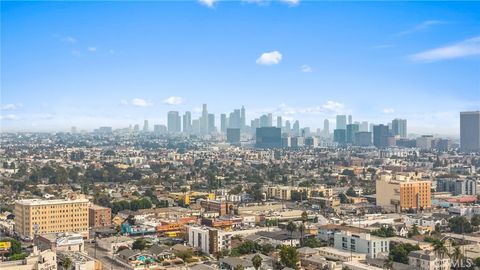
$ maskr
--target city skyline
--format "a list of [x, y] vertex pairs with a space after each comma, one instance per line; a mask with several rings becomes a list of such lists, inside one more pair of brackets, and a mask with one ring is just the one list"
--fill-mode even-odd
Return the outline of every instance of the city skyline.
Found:
[[[209, 112], [216, 115], [216, 126], [220, 127], [220, 115], [245, 105], [247, 124], [254, 118], [270, 113], [285, 120], [299, 120], [303, 127], [322, 128], [324, 119], [329, 119], [332, 132], [337, 114], [354, 115], [354, 120], [383, 123], [399, 118], [408, 120], [409, 133], [459, 136], [460, 111], [477, 111], [480, 103], [479, 70], [480, 38], [479, 28], [480, 6], [476, 3], [341, 3], [300, 1], [293, 3], [268, 2], [265, 6], [244, 2], [188, 1], [179, 3], [44, 3], [2, 2], [2, 61], [1, 131], [68, 131], [72, 125], [78, 128], [91, 130], [100, 126], [125, 127], [148, 120], [151, 128], [156, 124], [167, 125], [167, 111], [192, 112], [192, 119], [201, 115], [201, 103], [209, 103]], [[104, 19], [108, 11], [109, 20]]]

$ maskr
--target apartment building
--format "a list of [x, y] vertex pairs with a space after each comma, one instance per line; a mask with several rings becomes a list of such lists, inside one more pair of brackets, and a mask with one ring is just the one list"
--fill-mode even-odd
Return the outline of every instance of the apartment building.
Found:
[[450, 257], [445, 255], [444, 257], [437, 256], [433, 251], [419, 250], [417, 251], [413, 251], [409, 253], [408, 258], [409, 262], [409, 266], [413, 267], [420, 270], [451, 270], [451, 261]]
[[16, 234], [25, 239], [33, 239], [36, 234], [75, 232], [88, 239], [88, 235], [89, 215], [88, 217], [89, 201], [86, 199], [67, 199], [51, 200], [29, 199], [27, 200], [20, 200], [15, 202], [15, 223], [14, 230]]
[[334, 237], [334, 247], [339, 250], [341, 250], [365, 254], [370, 258], [376, 258], [381, 253], [389, 254], [389, 239], [373, 236], [367, 233], [354, 233], [347, 231], [342, 231], [335, 234]]
[[299, 192], [306, 193], [307, 196], [305, 200], [310, 197], [314, 196], [318, 196], [320, 194], [327, 198], [331, 197], [333, 194], [333, 190], [330, 188], [326, 188], [323, 186], [315, 187], [309, 188], [311, 187], [302, 187], [280, 186], [269, 186], [264, 188], [265, 191], [268, 198], [274, 198], [280, 200], [291, 200], [291, 196], [292, 192]]
[[407, 178], [403, 179], [399, 178], [384, 178], [376, 181], [376, 204], [388, 211], [393, 211], [397, 212], [410, 209], [426, 209], [431, 208], [431, 182], [418, 179]]
[[186, 225], [187, 237], [187, 242], [189, 246], [197, 248], [203, 252], [207, 254], [213, 254], [216, 252], [224, 250], [231, 250], [231, 240], [233, 236], [239, 236], [246, 237], [262, 231], [267, 231], [271, 228], [265, 227], [243, 230], [227, 231], [213, 228], [205, 226], [191, 225]]
[[109, 208], [93, 204], [89, 206], [89, 227], [93, 228], [97, 227], [101, 227], [108, 226], [111, 224], [111, 209]]

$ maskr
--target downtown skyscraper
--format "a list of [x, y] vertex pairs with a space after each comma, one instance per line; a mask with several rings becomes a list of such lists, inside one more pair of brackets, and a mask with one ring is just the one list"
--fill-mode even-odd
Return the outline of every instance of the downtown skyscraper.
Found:
[[460, 148], [464, 151], [471, 152], [480, 151], [480, 111], [469, 111], [465, 112], [460, 112]]

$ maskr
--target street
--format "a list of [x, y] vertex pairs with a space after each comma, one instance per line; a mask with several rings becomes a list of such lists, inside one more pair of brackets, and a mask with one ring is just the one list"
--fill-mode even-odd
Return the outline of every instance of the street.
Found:
[[[112, 261], [112, 255], [106, 251], [97, 247], [96, 254], [96, 259], [98, 259], [102, 264], [102, 270], [108, 270], [127, 269], [126, 267], [118, 263], [119, 262]], [[95, 243], [85, 243], [85, 250], [91, 257], [95, 258]]]

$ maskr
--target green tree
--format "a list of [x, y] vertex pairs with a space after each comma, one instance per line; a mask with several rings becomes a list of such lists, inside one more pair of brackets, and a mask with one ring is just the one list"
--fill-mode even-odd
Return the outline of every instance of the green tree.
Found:
[[297, 229], [297, 226], [293, 221], [289, 221], [286, 227], [287, 231], [291, 232], [290, 233], [291, 239], [292, 237], [291, 244], [293, 247], [293, 231], [294, 233]]
[[64, 269], [69, 270], [72, 264], [72, 260], [68, 257], [64, 259], [61, 264]]
[[358, 196], [353, 187], [351, 187], [346, 191], [346, 195], [352, 197], [356, 197]]
[[467, 233], [471, 233], [475, 230], [474, 229], [472, 225], [465, 216], [456, 216], [458, 217], [453, 217], [449, 219], [448, 224], [450, 230], [454, 232], [460, 234]]
[[274, 251], [275, 249], [276, 248], [272, 245], [268, 243], [267, 243], [261, 246], [261, 252], [266, 255], [267, 255]]
[[234, 270], [244, 270], [244, 267], [242, 265], [238, 265], [234, 267]]
[[420, 248], [418, 245], [414, 245], [407, 243], [402, 243], [394, 246], [390, 249], [389, 258], [395, 262], [403, 263], [404, 264], [408, 264], [408, 255], [411, 251], [420, 250]]
[[[479, 227], [480, 225], [480, 215], [476, 214], [477, 215], [473, 215], [470, 222], [472, 226], [477, 227]], [[478, 231], [478, 228], [477, 229]]]
[[293, 247], [287, 246], [282, 246], [279, 253], [282, 264], [286, 266], [291, 268], [296, 269], [298, 268], [297, 264], [299, 260], [298, 254], [297, 250]]
[[304, 240], [304, 246], [311, 247], [309, 248], [314, 248], [321, 247], [322, 245], [321, 241], [319, 239], [315, 238], [308, 238]]
[[305, 223], [300, 224], [298, 227], [298, 231], [300, 232], [301, 236], [300, 241], [300, 245], [303, 246], [304, 244], [304, 235], [306, 228], [304, 224]]
[[139, 238], [135, 240], [132, 245], [132, 249], [137, 250], [142, 250], [146, 248], [146, 244], [147, 244], [146, 240], [143, 238]]
[[412, 228], [411, 229], [408, 233], [408, 237], [417, 236], [415, 235], [420, 235], [420, 232], [419, 232], [417, 224], [413, 224]]
[[340, 193], [338, 196], [340, 200], [341, 203], [344, 204], [349, 203], [349, 199], [347, 197], [344, 193]]
[[0, 240], [0, 242], [9, 242], [11, 243], [11, 247], [9, 252], [9, 256], [15, 255], [17, 254], [21, 254], [22, 252], [21, 246], [21, 242], [15, 239], [11, 238], [4, 238]]
[[386, 227], [382, 226], [381, 228], [372, 232], [371, 234], [376, 236], [383, 237], [394, 237], [396, 234], [394, 228], [391, 226]]
[[258, 270], [262, 263], [262, 259], [263, 260], [261, 256], [257, 254], [258, 255], [255, 255], [252, 259], [252, 263], [255, 269]]

